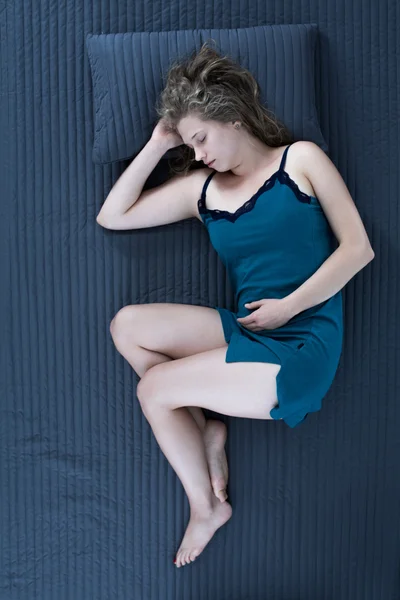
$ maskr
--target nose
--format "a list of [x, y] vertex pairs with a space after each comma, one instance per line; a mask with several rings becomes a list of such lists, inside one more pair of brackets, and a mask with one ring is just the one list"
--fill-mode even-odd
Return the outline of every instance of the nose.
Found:
[[203, 160], [205, 163], [205, 155], [203, 150], [203, 152], [200, 150], [195, 150], [195, 160], [198, 161]]

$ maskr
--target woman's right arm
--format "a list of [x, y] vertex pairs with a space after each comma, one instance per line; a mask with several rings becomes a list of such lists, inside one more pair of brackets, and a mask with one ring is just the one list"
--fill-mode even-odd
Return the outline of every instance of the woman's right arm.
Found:
[[142, 193], [143, 187], [152, 172], [162, 157], [169, 148], [161, 142], [150, 139], [144, 147], [118, 179], [109, 193], [96, 219], [99, 224], [105, 226], [120, 219], [136, 202]]
[[185, 175], [177, 175], [168, 180], [160, 186], [143, 191], [143, 187], [149, 176], [167, 150], [183, 143], [182, 139], [178, 133], [170, 131], [161, 118], [154, 130], [151, 139], [136, 157], [114, 185], [96, 219], [99, 224], [106, 228], [118, 230], [135, 229], [158, 226], [193, 217], [198, 217], [197, 203], [205, 178], [209, 170], [194, 170]]

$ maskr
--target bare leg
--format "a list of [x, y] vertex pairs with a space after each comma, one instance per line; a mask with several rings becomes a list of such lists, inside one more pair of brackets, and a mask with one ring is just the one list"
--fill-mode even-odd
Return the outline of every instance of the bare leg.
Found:
[[[225, 425], [222, 421], [212, 419], [206, 420], [203, 411], [200, 407], [187, 407], [187, 410], [193, 418], [203, 436], [203, 442], [205, 446], [206, 458], [208, 466], [209, 477], [214, 494], [218, 498], [220, 502], [224, 502], [228, 497], [226, 490], [229, 476], [228, 465], [225, 450], [225, 445], [227, 437], [227, 429]], [[167, 355], [154, 351], [146, 349], [136, 344], [115, 342], [117, 349], [124, 357], [141, 379], [147, 371], [155, 365], [173, 360]]]
[[[155, 365], [173, 360], [169, 356], [155, 351], [149, 350], [137, 345], [136, 344], [129, 354], [124, 353], [124, 356], [141, 379], [149, 369]], [[201, 432], [205, 432], [206, 422], [206, 418], [201, 408], [197, 407], [188, 407], [189, 410], [196, 422]]]
[[[181, 480], [189, 500], [191, 511], [191, 517], [183, 539], [176, 556], [176, 566], [179, 567], [196, 559], [213, 536], [216, 530], [231, 518], [232, 508], [226, 501], [227, 495], [225, 491], [228, 478], [228, 470], [225, 451], [226, 427], [223, 422], [210, 419], [206, 422], [202, 409], [198, 407], [187, 407], [171, 410], [158, 407], [156, 411], [151, 411], [151, 401], [145, 405], [150, 406], [149, 410], [143, 411], [163, 452]], [[116, 348], [126, 359], [141, 379], [148, 370], [158, 364], [172, 360], [169, 356], [131, 343], [127, 344], [116, 342]]]
[[216, 530], [229, 520], [232, 514], [232, 508], [228, 502], [221, 503], [214, 495], [210, 480], [203, 436], [189, 411], [186, 407], [171, 409], [161, 404], [152, 397], [152, 389], [145, 384], [143, 388], [138, 387], [138, 396], [142, 406], [143, 413], [150, 424], [159, 446], [180, 479], [188, 497], [191, 511], [190, 521], [180, 547], [177, 553], [176, 563], [178, 567], [195, 559], [202, 551], [213, 536]]

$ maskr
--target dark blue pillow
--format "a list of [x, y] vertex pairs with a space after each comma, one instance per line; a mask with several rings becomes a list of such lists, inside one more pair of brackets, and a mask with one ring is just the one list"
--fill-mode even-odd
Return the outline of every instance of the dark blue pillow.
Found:
[[[259, 83], [262, 101], [290, 130], [295, 140], [313, 141], [325, 151], [329, 149], [321, 132], [315, 104], [315, 50], [318, 32], [317, 24], [290, 24], [286, 25], [269, 25], [235, 29], [207, 29], [158, 32], [144, 32], [88, 35], [86, 41], [91, 68], [94, 93], [95, 117], [93, 159], [95, 163], [103, 164], [127, 159], [137, 154], [148, 141], [158, 120], [155, 110], [156, 101], [165, 84], [165, 76], [172, 61], [186, 57], [208, 40], [215, 39], [217, 51], [229, 56], [250, 71]], [[168, 157], [174, 154], [173, 148], [163, 156]]]

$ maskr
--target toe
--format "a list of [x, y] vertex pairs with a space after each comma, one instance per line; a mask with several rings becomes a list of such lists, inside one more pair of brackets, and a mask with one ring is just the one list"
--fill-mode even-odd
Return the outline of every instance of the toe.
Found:
[[220, 489], [218, 493], [218, 499], [222, 502], [224, 502], [227, 498], [228, 497], [225, 489]]
[[197, 555], [197, 551], [195, 550], [193, 551], [192, 551], [190, 555], [190, 559], [192, 562], [196, 560]]
[[214, 494], [217, 498], [222, 500], [222, 498], [225, 494], [226, 490], [226, 480], [223, 478], [213, 479], [212, 484]]

